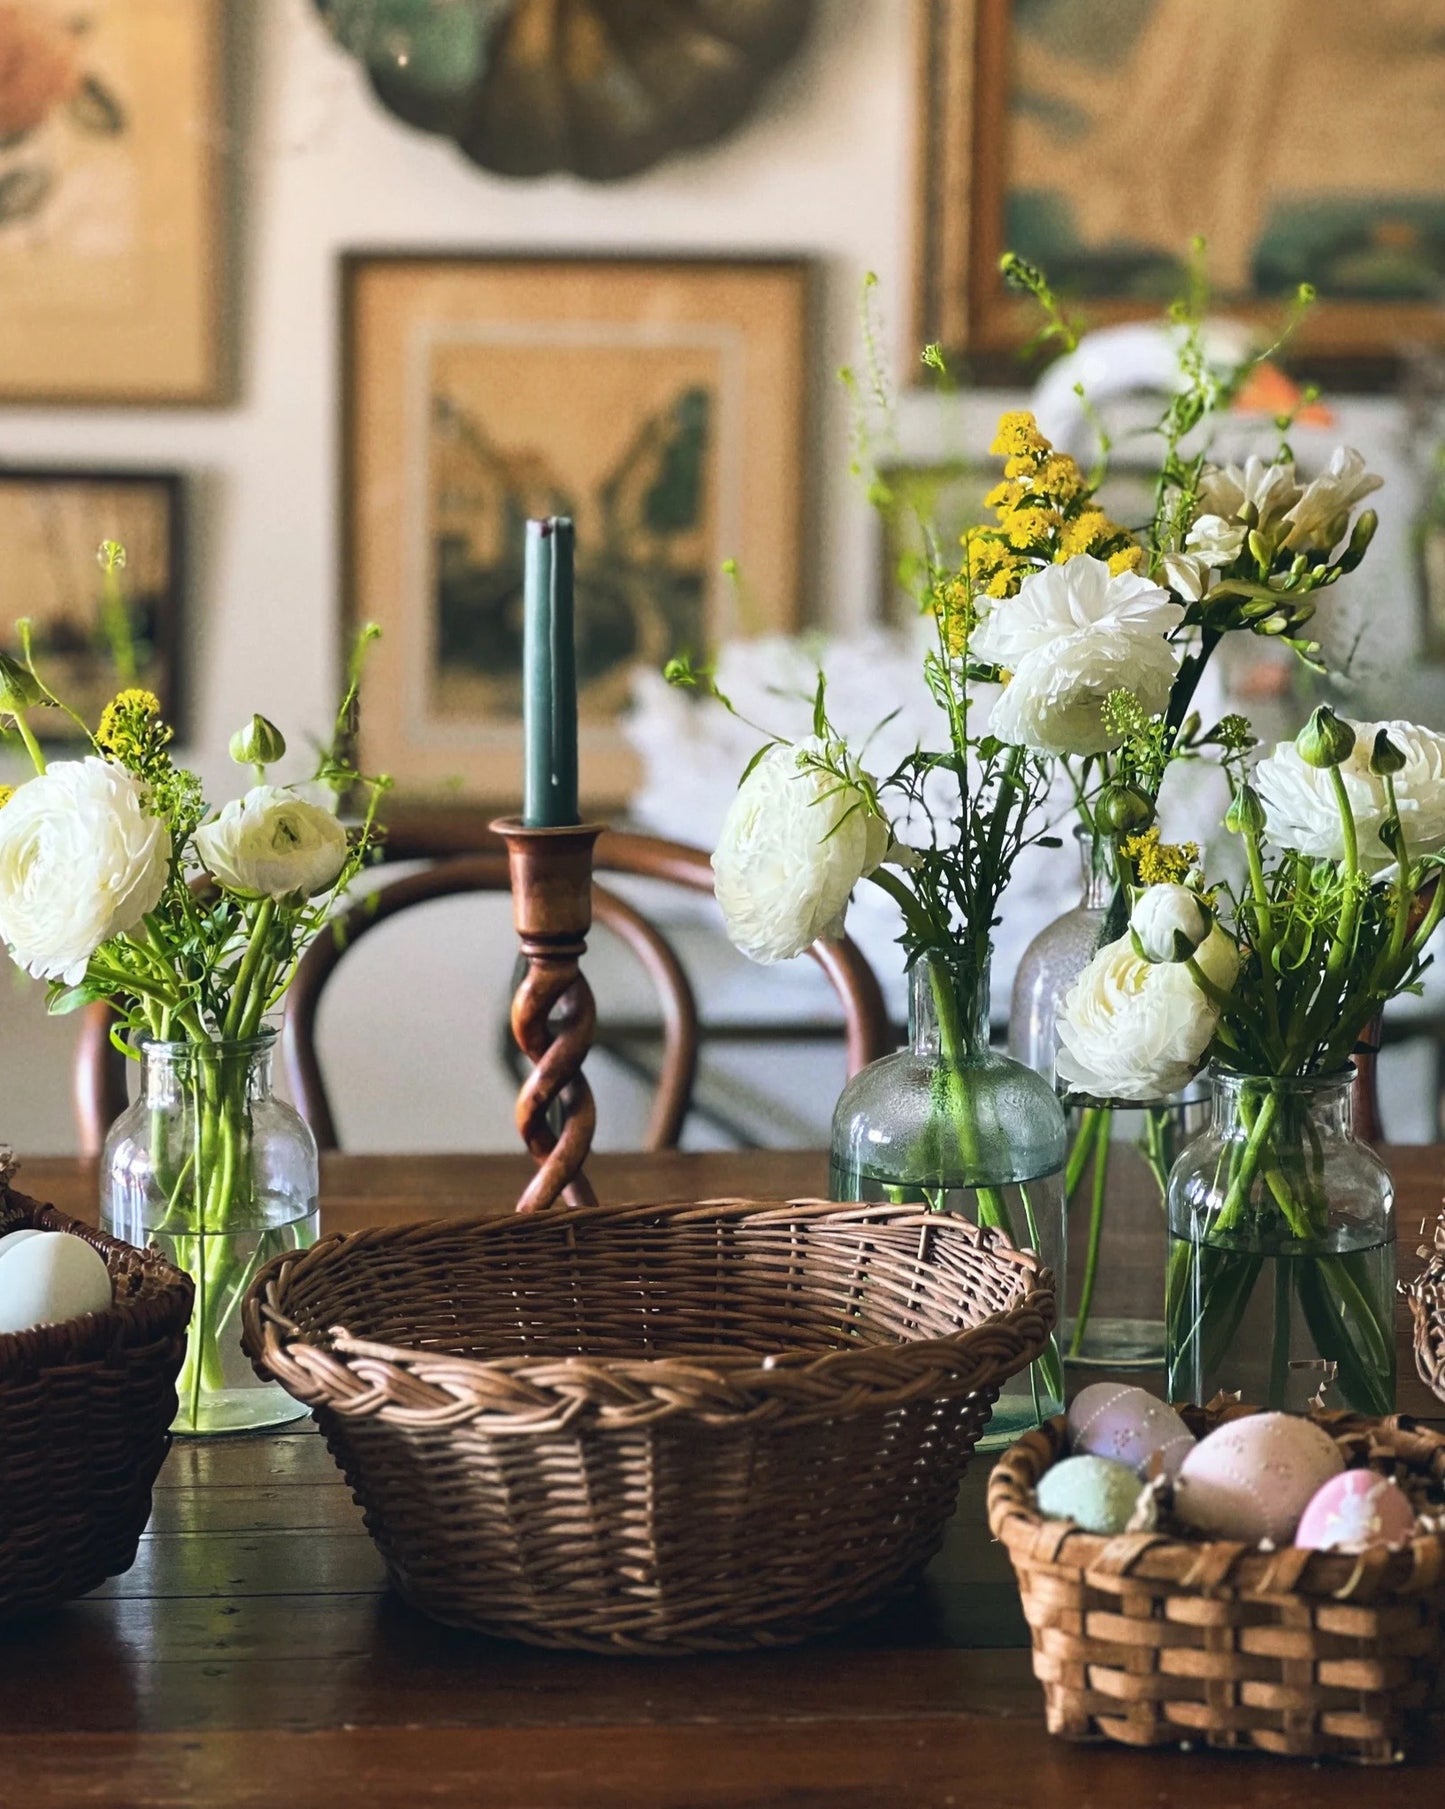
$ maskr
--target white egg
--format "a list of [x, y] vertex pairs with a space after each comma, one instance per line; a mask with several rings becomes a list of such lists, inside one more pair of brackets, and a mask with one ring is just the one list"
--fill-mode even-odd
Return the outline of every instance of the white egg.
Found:
[[17, 1241], [9, 1241], [0, 1259], [0, 1334], [24, 1331], [42, 1325], [55, 1324], [110, 1307], [114, 1297], [109, 1271], [99, 1253], [81, 1237], [61, 1232], [41, 1231]]
[[24, 1227], [0, 1237], [0, 1260], [7, 1251], [18, 1244], [42, 1234], [38, 1227]]

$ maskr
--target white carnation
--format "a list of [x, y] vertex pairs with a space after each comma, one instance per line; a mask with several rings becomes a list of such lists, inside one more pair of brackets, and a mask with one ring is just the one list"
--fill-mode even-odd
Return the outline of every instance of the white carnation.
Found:
[[1164, 710], [1178, 667], [1179, 654], [1166, 637], [1183, 619], [1184, 612], [1167, 591], [1131, 572], [1110, 575], [1108, 564], [1084, 554], [1031, 575], [1015, 597], [994, 603], [973, 637], [970, 652], [979, 660], [1002, 667], [1010, 676], [990, 715], [989, 731], [1005, 741], [1047, 754], [1098, 754], [1120, 745], [1103, 721], [1103, 704], [1111, 692], [1126, 688], [1149, 716]]
[[1170, 963], [1187, 960], [1208, 937], [1211, 919], [1198, 895], [1185, 885], [1165, 882], [1152, 885], [1139, 895], [1131, 911], [1130, 926], [1146, 959], [1152, 963]]
[[773, 745], [741, 784], [725, 819], [712, 861], [716, 893], [731, 941], [745, 954], [761, 964], [782, 961], [804, 952], [818, 937], [842, 935], [850, 893], [889, 854], [892, 838], [888, 823], [866, 803], [865, 794], [812, 763], [822, 757], [860, 780], [862, 771], [840, 745], [812, 737], [798, 743]]
[[[1188, 963], [1151, 963], [1138, 955], [1127, 935], [1098, 951], [1065, 997], [1058, 1022], [1059, 1049], [1055, 1071], [1072, 1092], [1101, 1100], [1138, 1102], [1167, 1099], [1185, 1088], [1205, 1062], [1218, 1020], [1217, 1008], [1199, 985]], [[1238, 953], [1232, 942], [1216, 925], [1198, 949], [1194, 960], [1213, 985], [1224, 991], [1232, 985], [1238, 969]]]
[[325, 890], [339, 875], [348, 855], [346, 832], [332, 813], [284, 788], [261, 785], [225, 805], [215, 820], [198, 829], [194, 838], [198, 858], [221, 886], [246, 897], [310, 896]]
[[17, 963], [34, 976], [79, 984], [95, 951], [112, 937], [131, 931], [158, 902], [168, 877], [172, 841], [166, 825], [148, 811], [145, 787], [125, 769], [93, 756], [80, 761], [52, 763], [47, 772], [22, 785], [0, 812], [0, 933]]
[[[1383, 780], [1369, 771], [1369, 759], [1381, 729], [1405, 756], [1405, 764], [1393, 781], [1403, 831], [1412, 857], [1445, 849], [1445, 737], [1414, 723], [1394, 721], [1349, 723], [1357, 735], [1354, 747], [1339, 769], [1354, 820], [1360, 867], [1375, 876], [1393, 865], [1395, 856], [1379, 836], [1388, 816], [1388, 800]], [[1257, 766], [1253, 782], [1266, 811], [1268, 837], [1278, 845], [1315, 857], [1338, 861], [1345, 857], [1344, 834], [1330, 771], [1306, 764], [1293, 742], [1282, 742]]]
[[1350, 513], [1356, 503], [1383, 485], [1383, 478], [1367, 471], [1362, 455], [1353, 448], [1337, 447], [1324, 474], [1310, 482], [1285, 517], [1290, 529], [1283, 544], [1293, 550], [1331, 552], [1348, 529]]

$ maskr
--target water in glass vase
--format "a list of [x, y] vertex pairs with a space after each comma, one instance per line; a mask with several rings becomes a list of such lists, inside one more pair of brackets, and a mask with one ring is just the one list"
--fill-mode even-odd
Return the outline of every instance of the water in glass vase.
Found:
[[[918, 1204], [960, 1214], [985, 1227], [999, 1227], [1015, 1244], [1037, 1251], [1063, 1288], [1063, 1176], [1065, 1129], [1062, 1109], [1047, 1080], [989, 1047], [987, 974], [974, 987], [962, 982], [938, 954], [924, 953], [911, 966], [910, 1046], [872, 1064], [848, 1083], [834, 1112], [829, 1191], [833, 1200]], [[1005, 1383], [979, 1448], [998, 1448], [1063, 1408], [1063, 1365], [1057, 1343], [1052, 1339], [1042, 1358]]]

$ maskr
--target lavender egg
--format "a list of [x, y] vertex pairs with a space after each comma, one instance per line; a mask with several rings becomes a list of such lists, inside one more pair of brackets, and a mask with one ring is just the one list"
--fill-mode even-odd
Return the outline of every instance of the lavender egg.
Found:
[[1229, 1421], [1202, 1439], [1186, 1457], [1177, 1476], [1173, 1503], [1178, 1518], [1196, 1531], [1248, 1544], [1285, 1544], [1291, 1541], [1302, 1513], [1318, 1490], [1345, 1467], [1338, 1447], [1325, 1431], [1310, 1420], [1281, 1412], [1265, 1412]]
[[1095, 1455], [1123, 1462], [1141, 1477], [1149, 1477], [1157, 1456], [1161, 1472], [1172, 1479], [1196, 1442], [1175, 1409], [1138, 1387], [1101, 1382], [1082, 1389], [1068, 1410], [1067, 1424], [1071, 1452]]
[[1400, 1546], [1409, 1542], [1415, 1531], [1415, 1515], [1409, 1501], [1394, 1479], [1367, 1469], [1353, 1469], [1330, 1479], [1312, 1496], [1302, 1515], [1293, 1541], [1298, 1548], [1359, 1552], [1373, 1546]]

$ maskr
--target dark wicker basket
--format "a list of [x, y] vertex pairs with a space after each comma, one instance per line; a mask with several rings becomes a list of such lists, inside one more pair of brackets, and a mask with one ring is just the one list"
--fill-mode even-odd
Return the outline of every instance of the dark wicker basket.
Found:
[[[1059, 1417], [1017, 1442], [996, 1465], [989, 1482], [990, 1529], [1009, 1548], [1032, 1633], [1035, 1675], [1043, 1686], [1049, 1731], [1069, 1739], [1108, 1739], [1138, 1746], [1189, 1743], [1310, 1758], [1330, 1756], [1377, 1764], [1397, 1761], [1428, 1709], [1440, 1661], [1445, 1590], [1445, 1538], [1430, 1532], [1404, 1547], [1350, 1555], [1288, 1547], [1272, 1552], [1233, 1543], [1134, 1532], [1109, 1539], [1039, 1515], [1034, 1496], [1040, 1478], [1066, 1451], [1065, 1421]], [[1321, 1413], [1314, 1417], [1340, 1444], [1346, 1458], [1445, 1484], [1445, 1438], [1405, 1421]], [[1224, 1411], [1180, 1409], [1196, 1434], [1254, 1409], [1235, 1405]]]
[[359, 1501], [397, 1589], [438, 1620], [541, 1644], [616, 1652], [717, 1650], [792, 1642], [866, 1612], [908, 1581], [938, 1548], [967, 1461], [1002, 1382], [1041, 1352], [1055, 1316], [1051, 1279], [1033, 1256], [962, 1220], [906, 1207], [724, 1201], [700, 1204], [597, 1209], [385, 1228], [329, 1238], [262, 1271], [245, 1302], [245, 1344], [259, 1370], [311, 1406]]
[[1445, 1400], [1445, 1218], [1435, 1224], [1433, 1252], [1418, 1275], [1405, 1290], [1413, 1319], [1416, 1366], [1421, 1379], [1439, 1399]]
[[152, 1485], [167, 1452], [192, 1298], [192, 1282], [154, 1252], [137, 1250], [0, 1185], [0, 1235], [28, 1225], [83, 1237], [106, 1258], [116, 1293], [112, 1308], [64, 1323], [0, 1336], [0, 1621], [50, 1610], [130, 1568], [150, 1510]]

